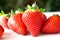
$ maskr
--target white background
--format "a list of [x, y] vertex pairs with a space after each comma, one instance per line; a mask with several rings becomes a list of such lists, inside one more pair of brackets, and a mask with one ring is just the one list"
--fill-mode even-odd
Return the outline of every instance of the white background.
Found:
[[[58, 34], [42, 34], [36, 37], [34, 37], [30, 35], [25, 35], [25, 36], [17, 34], [12, 31], [8, 29], [5, 29], [5, 31], [2, 37], [1, 39], [0, 37], [0, 40], [60, 40], [60, 33]], [[45, 12], [47, 13], [43, 13], [47, 16], [47, 18], [52, 15], [55, 14], [59, 14], [60, 16], [60, 12]]]

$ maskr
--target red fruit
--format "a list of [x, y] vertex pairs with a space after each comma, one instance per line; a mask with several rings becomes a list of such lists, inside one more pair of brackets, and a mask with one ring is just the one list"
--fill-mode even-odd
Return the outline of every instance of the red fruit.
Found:
[[40, 32], [41, 27], [43, 23], [44, 22], [46, 17], [45, 16], [45, 15], [41, 13], [41, 12], [37, 10], [38, 11], [25, 11], [22, 16], [22, 19], [26, 26], [28, 30], [32, 36], [37, 36]]
[[15, 14], [10, 17], [8, 21], [8, 25], [10, 29], [11, 29], [15, 32], [19, 34], [26, 34], [26, 28], [22, 20], [22, 14], [21, 13], [19, 14]]
[[58, 15], [54, 15], [50, 17], [49, 17], [44, 25], [42, 29], [42, 32], [47, 33], [59, 33], [60, 31], [60, 17]]
[[1, 26], [9, 29], [7, 23], [8, 22], [8, 18], [4, 16], [2, 17], [0, 17], [0, 24]]
[[[41, 28], [43, 24], [46, 19], [46, 16], [41, 12], [40, 11], [37, 5], [36, 4], [35, 2], [32, 6], [28, 5], [27, 8], [27, 10], [23, 13], [22, 18], [22, 19], [28, 30], [32, 36], [37, 36], [40, 32]], [[42, 9], [42, 11], [43, 11], [43, 10]]]
[[8, 19], [6, 15], [3, 10], [1, 10], [0, 15], [0, 25], [3, 27], [8, 28], [7, 21], [8, 23]]
[[0, 25], [0, 38], [3, 34], [4, 30]]

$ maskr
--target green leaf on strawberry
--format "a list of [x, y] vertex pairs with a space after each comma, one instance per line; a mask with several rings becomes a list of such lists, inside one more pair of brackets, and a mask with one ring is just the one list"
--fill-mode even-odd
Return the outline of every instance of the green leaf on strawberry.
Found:
[[15, 12], [16, 14], [19, 13], [25, 12], [20, 8], [18, 8]]
[[27, 5], [26, 10], [39, 10], [38, 6], [36, 4], [36, 2], [31, 5], [33, 6]]
[[39, 8], [36, 3], [36, 2], [31, 5], [33, 6], [28, 5], [26, 5], [28, 6], [24, 8], [27, 10], [32, 10], [35, 11], [33, 10], [38, 10], [41, 12], [45, 12], [45, 9], [41, 8], [39, 9]]
[[45, 12], [45, 9], [41, 8], [40, 9], [41, 12]]
[[1, 10], [0, 15], [1, 16], [3, 16], [5, 14], [3, 10]]
[[11, 18], [9, 17], [15, 14], [15, 13], [12, 9], [11, 12], [10, 11], [7, 15], [6, 14], [7, 18]]
[[7, 16], [9, 19], [11, 15], [11, 13], [8, 13]]

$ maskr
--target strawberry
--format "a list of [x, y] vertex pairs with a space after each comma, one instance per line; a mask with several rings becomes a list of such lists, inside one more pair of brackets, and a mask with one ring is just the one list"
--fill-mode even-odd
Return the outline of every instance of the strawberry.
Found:
[[8, 18], [6, 16], [3, 11], [1, 11], [0, 16], [0, 25], [3, 27], [8, 28], [7, 21], [8, 23]]
[[4, 30], [0, 24], [0, 38], [3, 34]]
[[35, 2], [32, 6], [28, 5], [27, 8], [27, 10], [23, 13], [22, 18], [23, 21], [27, 28], [29, 32], [32, 36], [37, 36], [40, 32], [40, 28], [41, 30], [42, 25], [46, 19], [46, 17], [39, 9], [36, 4]]
[[22, 13], [17, 13], [19, 14], [14, 14], [9, 18], [8, 23], [9, 28], [15, 32], [19, 34], [21, 34], [25, 35], [26, 33], [26, 28], [22, 20]]
[[5, 17], [1, 17], [0, 21], [0, 25], [3, 27], [8, 28], [8, 24], [7, 26], [8, 19]]
[[54, 16], [49, 17], [45, 23], [42, 29], [42, 32], [45, 33], [59, 33], [60, 31], [60, 16], [56, 15], [52, 15]]

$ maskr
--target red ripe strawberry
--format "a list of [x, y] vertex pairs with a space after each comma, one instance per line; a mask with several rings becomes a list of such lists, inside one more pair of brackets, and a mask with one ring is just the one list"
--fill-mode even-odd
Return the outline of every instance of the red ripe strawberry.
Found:
[[8, 28], [7, 21], [8, 23], [8, 17], [7, 19], [4, 15], [4, 17], [1, 17], [0, 20], [0, 25], [3, 27]]
[[2, 27], [3, 26], [0, 26], [0, 38], [3, 34], [4, 30]]
[[20, 13], [18, 14], [14, 14], [9, 18], [8, 23], [9, 28], [13, 30], [15, 32], [19, 34], [24, 34], [22, 35], [26, 34], [26, 28], [22, 20], [22, 14]]
[[3, 27], [8, 28], [7, 21], [8, 23], [8, 18], [6, 16], [3, 11], [1, 11], [0, 16], [0, 25]]
[[[28, 6], [28, 10], [23, 13], [22, 18], [22, 19], [26, 26], [28, 30], [32, 36], [37, 36], [40, 32], [41, 27], [44, 22], [46, 18], [46, 17], [43, 13], [39, 11], [38, 6], [37, 8], [36, 4], [32, 4], [35, 6], [32, 6], [32, 7], [28, 5], [27, 8]], [[36, 8], [36, 9], [35, 10], [35, 8]]]
[[44, 25], [42, 29], [42, 32], [47, 33], [59, 33], [60, 31], [60, 17], [58, 15], [54, 15], [50, 17], [49, 17]]

